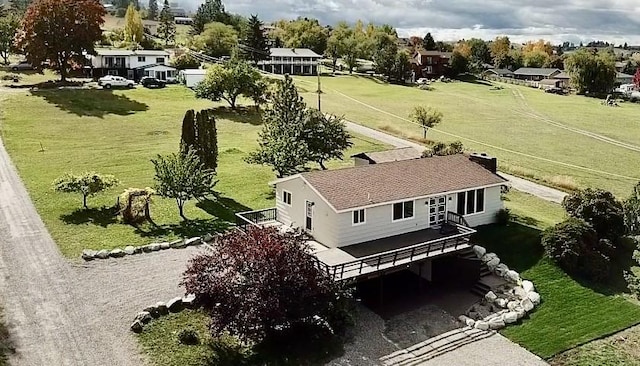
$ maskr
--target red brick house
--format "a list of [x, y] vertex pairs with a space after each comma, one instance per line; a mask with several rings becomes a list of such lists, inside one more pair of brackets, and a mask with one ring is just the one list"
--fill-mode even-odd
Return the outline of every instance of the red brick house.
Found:
[[413, 57], [412, 64], [413, 70], [416, 79], [421, 78], [431, 78], [429, 79], [437, 78], [446, 74], [449, 68], [452, 52], [447, 52], [435, 51], [417, 50]]

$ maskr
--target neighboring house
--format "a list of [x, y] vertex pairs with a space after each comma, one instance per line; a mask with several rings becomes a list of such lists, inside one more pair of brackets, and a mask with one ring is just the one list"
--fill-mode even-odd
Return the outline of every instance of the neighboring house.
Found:
[[194, 23], [193, 18], [189, 17], [174, 17], [174, 21], [176, 24], [191, 25]]
[[154, 20], [143, 20], [143, 28], [145, 33], [152, 35], [156, 35], [159, 24], [159, 22]]
[[152, 76], [162, 80], [171, 81], [175, 80], [177, 70], [173, 67], [167, 66], [169, 58], [169, 53], [163, 50], [137, 50], [115, 49], [96, 49], [96, 56], [89, 56], [91, 63], [91, 73], [92, 77], [97, 78], [107, 75], [113, 75], [125, 77], [136, 81], [145, 76]]
[[434, 51], [418, 50], [412, 57], [415, 62], [412, 62], [413, 70], [416, 79], [425, 78], [433, 79], [445, 75], [449, 70], [452, 53], [448, 52]]
[[174, 18], [177, 17], [187, 17], [187, 12], [184, 8], [175, 6], [171, 6], [170, 9], [170, 11]]
[[194, 88], [200, 82], [205, 78], [207, 70], [203, 69], [186, 69], [180, 71], [178, 78], [180, 82], [189, 88]]
[[617, 72], [621, 72], [626, 68], [627, 64], [627, 62], [617, 61], [619, 62], [615, 62], [615, 67]]
[[509, 78], [513, 78], [514, 76], [514, 72], [510, 70], [506, 69], [488, 69], [483, 72], [484, 77], [485, 76], [493, 76]]
[[318, 63], [322, 56], [309, 49], [303, 48], [271, 48], [269, 59], [258, 62], [258, 68], [269, 73], [280, 74], [303, 75], [317, 75], [318, 69]]
[[632, 75], [626, 74], [621, 72], [617, 72], [615, 85], [629, 84], [633, 83], [633, 80], [634, 76]]
[[253, 225], [279, 226], [282, 230], [297, 228], [311, 235], [309, 241], [319, 265], [338, 280], [362, 277], [397, 267], [416, 264], [437, 256], [469, 248], [469, 236], [476, 231], [471, 228], [495, 222], [497, 212], [502, 209], [501, 191], [507, 181], [495, 173], [496, 159], [479, 155], [466, 156], [460, 154], [380, 163], [343, 169], [305, 172], [271, 182], [275, 186], [276, 208], [238, 214], [238, 227], [243, 228]]
[[422, 158], [422, 153], [413, 147], [407, 147], [405, 148], [401, 148], [390, 150], [375, 152], [364, 152], [359, 154], [353, 155], [355, 166], [367, 165], [414, 159]]
[[571, 78], [569, 74], [563, 71], [553, 76], [553, 80], [559, 80], [558, 87], [564, 88], [568, 88], [572, 85], [570, 85], [570, 80]]
[[561, 70], [554, 68], [521, 68], [513, 72], [515, 78], [523, 80], [538, 81], [545, 79], [552, 79], [556, 75], [561, 73]]

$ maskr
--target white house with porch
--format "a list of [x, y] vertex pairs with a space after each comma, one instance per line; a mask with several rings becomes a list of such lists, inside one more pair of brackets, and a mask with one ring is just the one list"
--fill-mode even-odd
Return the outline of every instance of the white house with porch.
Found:
[[276, 200], [275, 209], [238, 213], [238, 225], [242, 228], [252, 225], [276, 225], [282, 228], [299, 228], [311, 236], [310, 241], [319, 264], [337, 280], [356, 279], [383, 271], [427, 261], [431, 258], [469, 248], [468, 239], [475, 231], [472, 227], [493, 223], [499, 210], [503, 208], [501, 191], [507, 180], [496, 174], [494, 159], [459, 154], [375, 163], [343, 169], [306, 172], [274, 181]]
[[266, 60], [259, 61], [257, 65], [259, 69], [270, 73], [279, 74], [304, 75], [317, 75], [318, 69], [318, 61], [323, 57], [310, 49], [302, 48], [271, 48], [269, 58]]
[[169, 65], [169, 53], [164, 50], [137, 50], [115, 49], [96, 49], [96, 55], [90, 55], [89, 58], [91, 62], [91, 73], [94, 78], [98, 78], [107, 75], [112, 75], [125, 77], [136, 81], [145, 76], [150, 76], [155, 77], [161, 80], [170, 81], [175, 80], [177, 70]]

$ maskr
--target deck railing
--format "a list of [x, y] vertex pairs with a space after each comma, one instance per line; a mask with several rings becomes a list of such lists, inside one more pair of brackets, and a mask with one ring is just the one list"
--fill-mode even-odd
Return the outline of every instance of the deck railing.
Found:
[[277, 219], [277, 210], [274, 206], [274, 208], [270, 208], [261, 210], [240, 212], [241, 213], [236, 213], [236, 224], [239, 229], [245, 230], [251, 226], [259, 226], [264, 223], [278, 220]]
[[464, 217], [464, 216], [454, 212], [448, 211], [446, 217], [447, 224], [448, 223], [452, 223], [463, 226], [468, 227], [470, 226]]

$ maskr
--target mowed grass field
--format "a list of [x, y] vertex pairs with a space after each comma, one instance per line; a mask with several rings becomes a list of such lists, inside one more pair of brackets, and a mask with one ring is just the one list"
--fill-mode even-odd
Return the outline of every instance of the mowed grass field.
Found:
[[[640, 105], [625, 103], [616, 108], [601, 105], [601, 100], [579, 96], [563, 96], [547, 94], [538, 89], [482, 81], [472, 82], [432, 83], [434, 90], [424, 91], [414, 87], [387, 84], [368, 77], [341, 75], [322, 77], [322, 105], [324, 111], [340, 115], [362, 124], [409, 138], [418, 139], [422, 137], [421, 127], [406, 121], [414, 105], [423, 105], [435, 107], [445, 114], [443, 122], [428, 133], [428, 139], [439, 141], [461, 140], [469, 151], [483, 151], [498, 157], [502, 169], [549, 182], [568, 180], [580, 187], [603, 187], [625, 198], [640, 178], [640, 152], [618, 146], [622, 144], [640, 145]], [[297, 77], [298, 85], [306, 90], [305, 97], [315, 105], [317, 77]], [[553, 162], [569, 164], [613, 174], [609, 175], [567, 166]], [[596, 138], [589, 134], [603, 135]], [[532, 155], [549, 161], [536, 159]], [[496, 90], [495, 85], [504, 88]]]
[[[257, 147], [260, 119], [251, 106], [240, 113], [219, 109], [217, 115], [219, 159], [217, 191], [221, 194], [220, 200], [192, 201], [186, 205], [186, 215], [192, 221], [182, 224], [174, 201], [155, 197], [151, 207], [152, 218], [159, 225], [137, 228], [119, 223], [108, 208], [114, 205], [119, 194], [128, 187], [153, 187], [154, 168], [150, 160], [160, 154], [178, 152], [183, 114], [188, 109], [201, 109], [221, 106], [210, 101], [196, 99], [191, 91], [180, 85], [158, 90], [139, 88], [132, 90], [55, 90], [5, 94], [2, 103], [3, 118], [0, 125], [3, 140], [43, 220], [65, 256], [77, 257], [84, 248], [110, 248], [147, 243], [223, 229], [226, 221], [234, 221], [233, 211], [264, 208], [274, 205], [272, 190], [267, 183], [276, 178], [269, 167], [247, 164], [243, 159]], [[52, 181], [65, 172], [81, 173], [91, 171], [113, 175], [122, 182], [119, 186], [88, 200], [90, 211], [81, 210], [81, 195], [53, 192]], [[345, 153], [345, 161], [330, 161], [329, 168], [353, 165], [350, 154], [385, 149], [387, 145], [359, 136], [353, 136], [354, 146]]]

